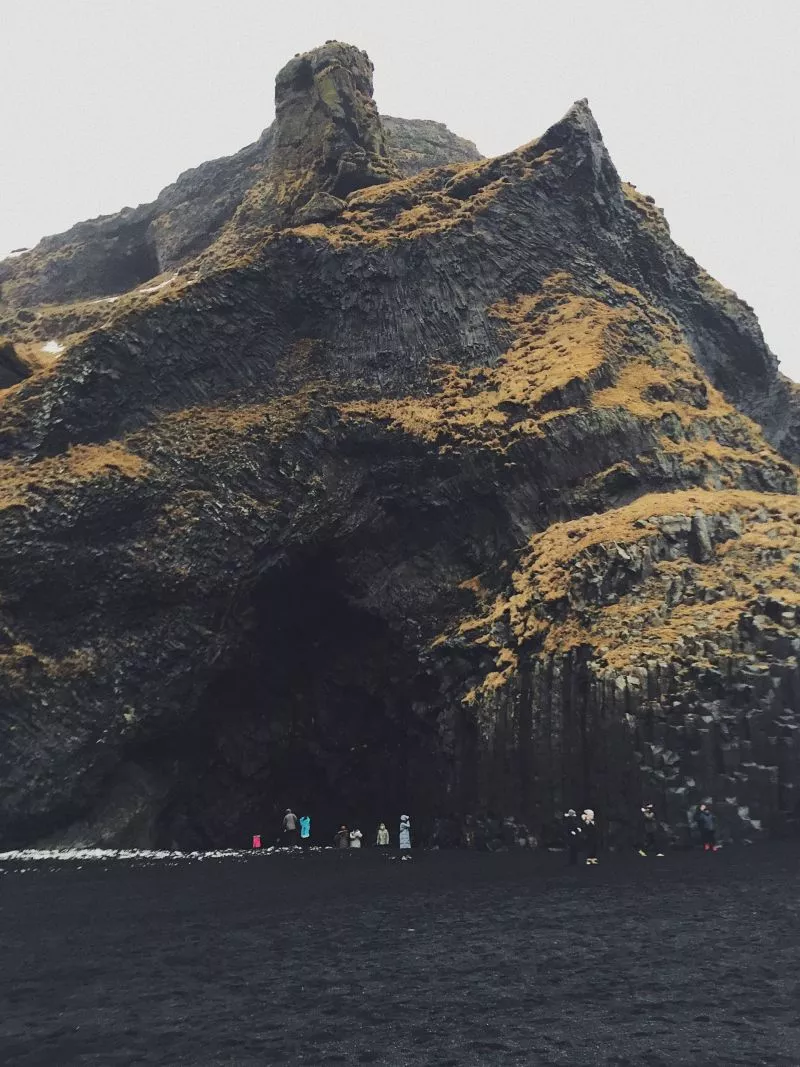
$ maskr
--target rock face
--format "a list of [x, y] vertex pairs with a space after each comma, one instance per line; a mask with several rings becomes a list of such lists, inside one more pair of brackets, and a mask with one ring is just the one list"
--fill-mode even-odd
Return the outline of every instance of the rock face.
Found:
[[478, 162], [482, 157], [472, 142], [454, 136], [444, 124], [429, 120], [407, 120], [381, 115], [388, 154], [404, 176], [412, 176], [432, 167], [442, 166], [452, 163]]
[[[536, 141], [497, 159], [451, 164], [392, 181], [362, 53], [335, 45], [334, 94], [319, 86], [331, 45], [286, 67], [278, 88], [298, 139], [306, 101], [311, 111], [308, 154], [294, 163], [287, 135], [246, 226], [234, 216], [204, 253], [164, 285], [87, 307], [33, 309], [13, 319], [15, 345], [57, 341], [65, 350], [4, 393], [0, 424], [4, 566], [0, 570], [0, 838], [5, 845], [47, 841], [196, 845], [243, 843], [289, 803], [309, 810], [322, 837], [343, 819], [391, 821], [410, 808], [418, 837], [477, 825], [548, 842], [566, 805], [595, 806], [607, 841], [633, 840], [640, 803], [652, 800], [668, 833], [683, 840], [690, 806], [712, 797], [726, 835], [750, 837], [793, 827], [798, 819], [800, 535], [793, 400], [750, 310], [673, 244], [659, 209], [617, 175], [585, 101]], [[336, 115], [361, 114], [365, 121], [330, 133], [355, 170], [327, 153], [320, 100]], [[277, 204], [262, 198], [291, 172], [307, 177]]]
[[[62, 234], [46, 238], [26, 254], [0, 262], [0, 318], [22, 306], [57, 304], [121, 294], [183, 264], [213, 243], [236, 213], [240, 228], [285, 223], [295, 209], [306, 210], [300, 221], [321, 221], [340, 210], [339, 195], [352, 189], [437, 166], [482, 158], [473, 144], [453, 134], [440, 122], [384, 118], [385, 135], [372, 98], [372, 66], [366, 54], [351, 46], [332, 42], [314, 52], [295, 57], [279, 74], [276, 85], [276, 120], [256, 141], [233, 156], [211, 161], [184, 173], [152, 203], [79, 224]], [[316, 195], [316, 207], [307, 203]]]

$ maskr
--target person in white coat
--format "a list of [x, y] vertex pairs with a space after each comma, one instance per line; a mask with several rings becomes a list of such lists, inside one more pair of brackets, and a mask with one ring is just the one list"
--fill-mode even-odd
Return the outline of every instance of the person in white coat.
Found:
[[401, 850], [411, 849], [411, 827], [409, 815], [402, 815], [400, 820], [399, 835], [399, 846]]
[[381, 823], [377, 831], [376, 841], [376, 845], [380, 847], [387, 847], [390, 843], [390, 837], [389, 832], [384, 823]]
[[354, 829], [349, 833], [350, 843], [350, 848], [362, 848], [362, 832], [358, 829]]

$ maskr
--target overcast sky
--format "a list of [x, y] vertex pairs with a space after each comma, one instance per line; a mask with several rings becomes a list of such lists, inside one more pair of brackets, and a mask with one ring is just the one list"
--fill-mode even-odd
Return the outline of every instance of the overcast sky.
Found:
[[355, 0], [0, 0], [0, 256], [86, 218], [150, 200], [183, 169], [251, 143], [273, 117], [273, 76], [292, 55], [335, 37], [367, 49], [375, 65], [375, 98], [384, 114], [442, 120], [488, 155], [508, 151], [545, 131], [577, 98], [588, 97], [617, 169], [665, 209], [675, 239], [715, 276], [755, 307], [768, 342], [793, 378], [800, 379], [800, 225], [798, 107], [800, 100], [800, 2], [794, 0], [501, 0]]

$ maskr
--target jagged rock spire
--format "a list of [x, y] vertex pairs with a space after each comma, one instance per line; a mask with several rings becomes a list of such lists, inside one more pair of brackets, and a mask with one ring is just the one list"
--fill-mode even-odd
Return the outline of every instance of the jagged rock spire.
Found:
[[373, 98], [372, 64], [365, 52], [351, 45], [333, 41], [293, 58], [277, 75], [275, 92], [276, 114], [272, 156], [267, 180], [253, 189], [241, 207], [237, 219], [240, 224], [283, 225], [331, 216], [342, 208], [342, 198], [353, 190], [395, 179], [400, 174], [388, 156], [379, 114]]

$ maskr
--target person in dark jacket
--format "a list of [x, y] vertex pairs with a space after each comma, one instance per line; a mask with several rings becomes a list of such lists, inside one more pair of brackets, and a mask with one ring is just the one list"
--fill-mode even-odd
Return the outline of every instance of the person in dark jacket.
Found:
[[342, 825], [335, 835], [334, 840], [337, 847], [343, 849], [350, 847], [350, 838], [349, 831], [346, 825]]
[[699, 831], [704, 851], [709, 852], [714, 852], [718, 850], [718, 846], [716, 842], [716, 819], [708, 804], [702, 803], [699, 806], [695, 815], [695, 822]]
[[581, 823], [574, 809], [569, 809], [564, 816], [564, 833], [569, 855], [569, 865], [577, 865], [578, 855], [581, 837]]
[[663, 857], [663, 853], [658, 848], [658, 824], [655, 813], [654, 804], [646, 804], [641, 810], [642, 814], [642, 844], [639, 850], [639, 854], [644, 857], [653, 854], [660, 858]]
[[595, 820], [594, 811], [591, 809], [585, 809], [581, 816], [581, 833], [582, 839], [586, 853], [585, 865], [597, 865], [598, 861], [597, 856], [598, 843], [597, 834], [597, 827]]

